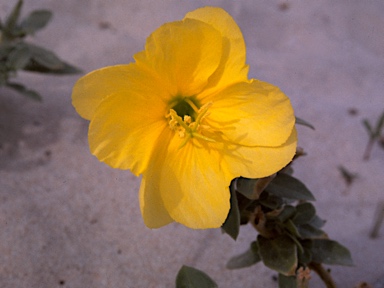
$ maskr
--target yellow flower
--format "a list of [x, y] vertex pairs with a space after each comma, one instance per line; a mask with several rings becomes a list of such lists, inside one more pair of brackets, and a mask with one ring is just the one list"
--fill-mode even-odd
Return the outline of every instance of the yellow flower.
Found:
[[90, 120], [89, 135], [90, 150], [98, 159], [115, 168], [129, 169], [136, 175], [143, 175], [139, 194], [141, 210], [145, 224], [152, 229], [175, 221], [192, 228], [214, 228], [222, 226], [230, 209], [230, 198], [229, 185], [232, 179], [241, 176], [251, 178], [265, 177], [274, 173], [291, 161], [296, 149], [296, 138], [294, 113], [289, 100], [278, 88], [268, 83], [248, 78], [248, 67], [245, 63], [246, 52], [243, 37], [239, 28], [230, 15], [220, 8], [206, 7], [188, 13], [183, 20], [164, 24], [152, 33], [146, 41], [145, 50], [134, 55], [135, 63], [107, 67], [94, 71], [83, 77], [75, 84], [72, 97], [74, 107], [83, 118]]

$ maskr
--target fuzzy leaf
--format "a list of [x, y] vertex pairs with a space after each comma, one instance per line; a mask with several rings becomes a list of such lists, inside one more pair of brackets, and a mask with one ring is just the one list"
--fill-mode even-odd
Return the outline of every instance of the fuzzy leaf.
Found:
[[321, 219], [319, 216], [315, 215], [312, 220], [311, 220], [309, 224], [314, 227], [320, 229], [318, 228], [322, 228], [326, 222], [326, 221]]
[[205, 273], [199, 270], [192, 267], [187, 266], [183, 266], [179, 271], [176, 278], [176, 288], [215, 288], [219, 286]]
[[367, 133], [368, 133], [370, 137], [374, 137], [375, 132], [374, 132], [372, 127], [368, 120], [366, 119], [365, 118], [362, 122], [367, 131]]
[[239, 233], [240, 227], [240, 213], [238, 205], [237, 197], [236, 196], [236, 192], [234, 188], [234, 184], [235, 180], [231, 181], [230, 190], [231, 195], [230, 202], [230, 210], [228, 214], [227, 218], [222, 226], [222, 231], [230, 236], [235, 240], [237, 239]]
[[284, 226], [286, 230], [287, 231], [293, 236], [297, 238], [301, 237], [301, 234], [299, 232], [297, 227], [296, 227], [291, 219], [288, 219], [284, 224]]
[[322, 230], [313, 226], [314, 225], [308, 224], [302, 224], [304, 225], [299, 225], [297, 228], [299, 232], [299, 233], [303, 239], [314, 238], [322, 238], [326, 237], [326, 233]]
[[258, 179], [250, 179], [241, 177], [234, 179], [235, 185], [235, 190], [243, 195], [249, 199], [253, 200], [256, 199], [257, 199], [258, 195], [257, 196], [255, 192], [256, 186]]
[[380, 136], [381, 131], [384, 126], [384, 112], [383, 112], [380, 117], [376, 124], [375, 132], [375, 136], [378, 137]]
[[266, 191], [276, 196], [290, 199], [299, 200], [303, 200], [314, 201], [315, 199], [313, 195], [303, 183], [297, 179], [287, 174], [283, 173], [278, 173], [271, 183], [267, 186]]
[[286, 221], [293, 216], [296, 212], [296, 208], [290, 205], [285, 205], [285, 206], [278, 216], [277, 217], [281, 222], [285, 222]]
[[27, 18], [22, 21], [21, 26], [24, 31], [28, 34], [32, 34], [46, 26], [50, 20], [52, 16], [51, 12], [47, 10], [36, 10], [29, 14]]
[[298, 262], [303, 265], [303, 264], [305, 265], [309, 264], [312, 260], [312, 254], [310, 250], [304, 247], [303, 246], [303, 251], [298, 251]]
[[315, 130], [315, 127], [311, 124], [305, 120], [302, 119], [298, 117], [296, 117], [296, 124], [305, 126], [311, 128], [313, 130]]
[[278, 280], [278, 287], [281, 288], [297, 288], [297, 283], [296, 276], [286, 276], [282, 274], [279, 273]]
[[258, 245], [256, 241], [252, 242], [249, 249], [243, 253], [239, 255], [232, 257], [228, 262], [226, 266], [226, 268], [231, 269], [238, 269], [247, 267], [251, 266], [262, 260], [261, 259], [258, 250]]
[[260, 204], [273, 210], [278, 209], [284, 204], [284, 202], [282, 198], [275, 195], [271, 194], [266, 191], [262, 191], [264, 192], [260, 195], [260, 199], [258, 200]]
[[26, 87], [20, 84], [16, 83], [11, 83], [7, 82], [6, 85], [6, 86], [11, 88], [15, 90], [21, 94], [28, 97], [33, 99], [34, 100], [41, 101], [42, 99], [40, 95], [35, 91], [27, 89]]
[[300, 225], [309, 223], [315, 216], [316, 215], [316, 211], [314, 206], [311, 203], [307, 202], [306, 203], [302, 203], [297, 205], [296, 208], [296, 213], [292, 220], [295, 225]]
[[55, 71], [55, 70], [59, 70], [64, 68], [64, 64], [54, 53], [49, 51], [45, 49], [31, 44], [26, 44], [29, 46], [31, 53], [31, 58], [39, 64], [47, 69]]
[[52, 52], [40, 47], [30, 44], [25, 43], [31, 51], [31, 61], [25, 66], [24, 70], [37, 72], [41, 73], [64, 74], [73, 74], [81, 72], [79, 69], [64, 62], [57, 56]]
[[14, 30], [17, 24], [18, 19], [20, 15], [22, 4], [23, 6], [23, 1], [21, 0], [19, 0], [11, 12], [6, 20], [4, 25], [4, 29], [7, 34], [13, 34], [12, 31], [13, 30]]
[[289, 236], [285, 235], [281, 235], [276, 238], [272, 239], [267, 239], [258, 234], [257, 242], [259, 246], [259, 253], [263, 262], [266, 266], [283, 274], [287, 276], [291, 275], [295, 275], [295, 271], [297, 267], [298, 262], [297, 255], [297, 247], [294, 242]]
[[6, 43], [8, 44], [2, 43], [0, 43], [0, 60], [2, 60], [4, 58], [8, 57], [8, 56], [11, 52], [11, 51], [15, 49], [15, 45], [13, 45]]
[[19, 70], [24, 68], [30, 60], [31, 54], [28, 48], [24, 45], [18, 45], [9, 53], [6, 64], [8, 68], [14, 71]]
[[313, 239], [311, 240], [304, 241], [303, 245], [307, 247], [311, 251], [312, 257], [312, 261], [319, 263], [323, 263], [325, 264], [331, 265], [354, 266], [353, 261], [351, 255], [348, 249], [337, 242], [332, 240], [326, 239]]

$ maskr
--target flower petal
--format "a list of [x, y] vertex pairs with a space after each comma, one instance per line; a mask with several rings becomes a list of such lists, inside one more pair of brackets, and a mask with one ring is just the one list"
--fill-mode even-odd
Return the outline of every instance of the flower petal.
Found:
[[224, 158], [221, 165], [226, 165], [233, 176], [235, 178], [240, 176], [248, 178], [260, 178], [269, 176], [284, 168], [293, 158], [296, 152], [297, 140], [296, 128], [293, 128], [290, 135], [285, 143], [277, 147], [255, 147], [239, 146], [234, 148], [229, 145], [226, 149], [223, 149]]
[[170, 215], [174, 220], [188, 227], [198, 229], [217, 228], [221, 226], [225, 220], [229, 211], [230, 205], [230, 194], [229, 190], [230, 180], [230, 175], [226, 169], [220, 166], [218, 151], [211, 151], [200, 145], [198, 141], [194, 139], [190, 140], [184, 147], [179, 148], [180, 141], [178, 135], [171, 140], [165, 159], [160, 181], [160, 191], [164, 204]]
[[89, 143], [91, 152], [100, 160], [115, 168], [125, 169], [129, 169], [136, 175], [143, 173], [148, 165], [161, 133], [170, 133], [165, 116], [166, 112], [166, 105], [162, 99], [161, 94], [161, 87], [156, 85], [152, 78], [140, 69], [136, 69], [136, 73], [130, 75], [128, 83], [129, 91], [120, 92], [109, 96], [100, 103], [95, 112], [90, 124], [89, 133]]
[[290, 135], [295, 122], [294, 112], [289, 99], [279, 88], [268, 83], [256, 80], [250, 82], [244, 82], [233, 85], [211, 97], [207, 99], [213, 102], [207, 122], [211, 126], [222, 132], [230, 140], [240, 145], [253, 146], [270, 146], [274, 147], [282, 145]]
[[157, 72], [166, 83], [167, 87], [173, 87], [172, 96], [180, 95], [187, 96], [191, 96], [200, 92], [207, 83], [208, 79], [218, 67], [220, 61], [222, 48], [222, 38], [220, 33], [209, 25], [200, 21], [189, 19], [168, 23], [163, 25], [153, 32], [147, 40], [145, 50], [134, 55], [137, 64], [148, 68]]
[[165, 133], [160, 136], [161, 138], [158, 142], [159, 144], [149, 163], [148, 169], [144, 173], [139, 193], [140, 207], [143, 219], [146, 226], [153, 229], [155, 228], [159, 228], [174, 221], [170, 216], [164, 205], [163, 200], [161, 197], [160, 188], [160, 179], [161, 175], [160, 171], [162, 170], [164, 159], [163, 155], [166, 153], [167, 145], [168, 144], [173, 134]]
[[72, 103], [76, 110], [80, 115], [82, 117], [89, 120], [92, 118], [97, 107], [101, 102], [105, 98], [109, 95], [119, 92], [122, 93], [128, 92], [130, 88], [128, 85], [128, 79], [132, 73], [132, 64], [128, 65], [119, 65], [102, 68], [89, 73], [78, 80], [74, 86], [72, 93]]
[[195, 19], [207, 23], [219, 31], [223, 38], [223, 50], [221, 62], [219, 67], [215, 73], [209, 80], [209, 84], [205, 91], [204, 95], [209, 95], [211, 91], [210, 87], [218, 90], [237, 82], [247, 81], [248, 65], [245, 64], [246, 58], [246, 48], [242, 33], [235, 21], [226, 11], [221, 8], [215, 7], [204, 7], [187, 13], [184, 19]]

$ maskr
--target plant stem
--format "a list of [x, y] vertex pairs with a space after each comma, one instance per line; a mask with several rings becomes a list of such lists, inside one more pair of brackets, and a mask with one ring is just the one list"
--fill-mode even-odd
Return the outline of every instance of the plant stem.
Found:
[[327, 288], [336, 288], [336, 285], [333, 279], [330, 274], [322, 265], [322, 264], [314, 262], [312, 262], [308, 264], [308, 267], [312, 270], [316, 272], [325, 284]]

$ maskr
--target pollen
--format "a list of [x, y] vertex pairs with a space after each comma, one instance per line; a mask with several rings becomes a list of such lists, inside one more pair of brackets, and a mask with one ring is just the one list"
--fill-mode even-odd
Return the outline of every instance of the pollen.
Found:
[[180, 146], [180, 148], [184, 146], [190, 139], [194, 137], [210, 142], [216, 142], [215, 140], [203, 135], [204, 130], [209, 130], [210, 127], [207, 125], [201, 125], [202, 121], [209, 115], [208, 110], [212, 105], [212, 101], [204, 105], [199, 109], [196, 108], [197, 116], [195, 121], [193, 121], [192, 117], [188, 115], [184, 115], [182, 119], [173, 108], [169, 112], [166, 116], [167, 119], [169, 119], [168, 121], [170, 129], [174, 131], [178, 134], [180, 138], [184, 139]]

